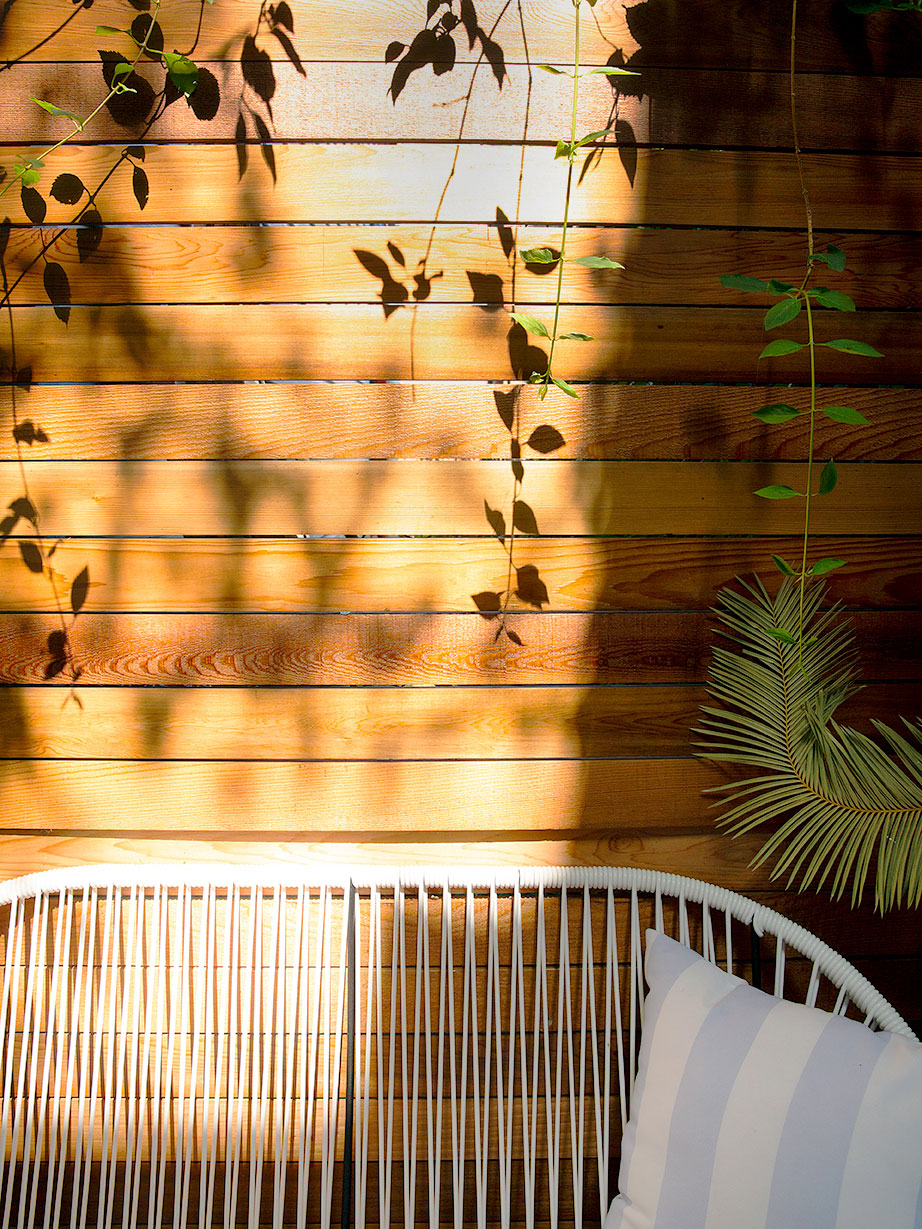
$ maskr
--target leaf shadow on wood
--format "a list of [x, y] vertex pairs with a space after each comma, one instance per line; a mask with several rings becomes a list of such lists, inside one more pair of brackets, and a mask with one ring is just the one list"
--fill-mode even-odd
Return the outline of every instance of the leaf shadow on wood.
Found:
[[[451, 72], [460, 56], [473, 54], [475, 46], [479, 47], [479, 56], [487, 61], [498, 86], [501, 90], [507, 76], [505, 54], [501, 45], [493, 38], [498, 20], [488, 33], [481, 24], [473, 0], [460, 0], [459, 13], [454, 13], [453, 0], [427, 0], [425, 25], [406, 43], [394, 39], [385, 50], [385, 62], [395, 64], [388, 92], [395, 104], [411, 76], [429, 65], [436, 77]], [[467, 48], [462, 47], [466, 35]], [[461, 46], [455, 41], [462, 38]]]

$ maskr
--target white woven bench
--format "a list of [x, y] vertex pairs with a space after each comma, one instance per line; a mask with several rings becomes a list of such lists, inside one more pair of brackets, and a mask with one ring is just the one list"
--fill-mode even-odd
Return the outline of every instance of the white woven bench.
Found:
[[766, 989], [912, 1036], [896, 1012], [847, 962], [802, 928], [738, 895], [697, 881], [629, 869], [403, 870], [330, 874], [222, 867], [104, 866], [34, 875], [0, 886], [0, 1226], [272, 1225], [541, 1226], [600, 1224], [613, 1197], [621, 1135], [629, 1109], [643, 1015], [642, 947], [647, 924], [664, 931]]

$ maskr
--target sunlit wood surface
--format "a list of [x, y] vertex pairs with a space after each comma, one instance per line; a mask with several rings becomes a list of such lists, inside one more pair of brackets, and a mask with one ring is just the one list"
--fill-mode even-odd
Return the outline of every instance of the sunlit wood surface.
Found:
[[[1, 317], [0, 507], [26, 495], [35, 506], [49, 566], [36, 573], [32, 525], [20, 515], [0, 551], [0, 876], [107, 859], [638, 864], [703, 877], [761, 896], [853, 956], [908, 1017], [922, 1020], [919, 917], [883, 919], [794, 892], [751, 863], [759, 836], [733, 842], [715, 828], [711, 794], [728, 772], [695, 758], [694, 738], [717, 624], [711, 610], [720, 587], [755, 571], [775, 585], [771, 553], [798, 560], [800, 503], [759, 501], [752, 491], [778, 481], [803, 489], [808, 440], [805, 356], [759, 361], [767, 299], [721, 288], [723, 273], [801, 279], [804, 217], [788, 114], [788, 10], [762, 4], [598, 1], [583, 25], [585, 65], [627, 64], [639, 77], [584, 79], [578, 133], [614, 129], [578, 166], [569, 256], [608, 256], [624, 269], [565, 268], [561, 325], [595, 338], [560, 346], [554, 366], [581, 394], [539, 396], [521, 381], [546, 361], [546, 343], [510, 328], [510, 307], [550, 322], [558, 268], [516, 261], [516, 248], [559, 247], [566, 167], [552, 155], [569, 122], [568, 80], [536, 68], [569, 63], [571, 0], [474, 4], [491, 56], [456, 29], [457, 63], [420, 66], [395, 90], [389, 43], [408, 45], [425, 24], [424, 0], [344, 0], [319, 8], [291, 0], [292, 28], [278, 39], [253, 0], [164, 0], [160, 13], [166, 46], [191, 49], [202, 69], [199, 94], [147, 115], [163, 69], [144, 64], [133, 96], [48, 160], [36, 197], [8, 190], [0, 209], [12, 222], [2, 261], [11, 306]], [[855, 298], [857, 313], [817, 312], [818, 338], [858, 337], [884, 352], [879, 360], [819, 350], [820, 406], [851, 405], [870, 420], [865, 429], [818, 418], [816, 454], [839, 465], [839, 489], [814, 504], [815, 554], [845, 559], [829, 589], [852, 612], [866, 686], [838, 715], [861, 727], [920, 714], [922, 583], [922, 240], [919, 178], [922, 28], [912, 13], [861, 17], [823, 0], [800, 13], [797, 92], [817, 247], [842, 246], [848, 267], [827, 282]], [[56, 141], [68, 127], [29, 98], [87, 113], [105, 94], [98, 49], [130, 53], [128, 39], [93, 32], [138, 16], [127, 0], [98, 0], [86, 11], [49, 0], [14, 0], [2, 29], [1, 166]], [[801, 411], [795, 423], [767, 427], [752, 412], [782, 401]], [[507, 591], [507, 635], [474, 600]], [[71, 620], [71, 584], [86, 570], [85, 597]], [[60, 659], [62, 617], [74, 659]], [[803, 320], [778, 332], [804, 340]]]

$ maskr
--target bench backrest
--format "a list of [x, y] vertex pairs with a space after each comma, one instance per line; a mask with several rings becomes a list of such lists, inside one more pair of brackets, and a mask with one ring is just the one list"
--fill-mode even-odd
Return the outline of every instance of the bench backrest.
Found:
[[277, 872], [224, 868], [102, 867], [3, 884], [0, 911], [0, 1226], [380, 1225], [562, 1229], [599, 1224], [615, 1191], [621, 1132], [628, 1112], [643, 1014], [642, 953], [645, 927], [656, 926], [774, 993], [858, 1015], [877, 1026], [909, 1032], [894, 1011], [843, 958], [779, 915], [711, 885], [631, 870], [411, 871], [350, 879], [348, 873], [279, 882]]

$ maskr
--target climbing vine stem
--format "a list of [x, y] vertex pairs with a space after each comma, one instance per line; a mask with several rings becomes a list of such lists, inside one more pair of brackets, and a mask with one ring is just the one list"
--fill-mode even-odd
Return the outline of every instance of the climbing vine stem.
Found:
[[[724, 288], [750, 293], [770, 295], [780, 299], [764, 313], [764, 330], [769, 331], [793, 322], [803, 310], [806, 322], [806, 343], [782, 337], [765, 345], [758, 358], [786, 357], [807, 350], [808, 366], [808, 405], [806, 487], [802, 492], [786, 484], [772, 484], [755, 491], [756, 496], [771, 500], [804, 499], [800, 560], [796, 568], [781, 556], [772, 555], [777, 568], [786, 576], [797, 578], [799, 592], [796, 627], [776, 626], [768, 633], [781, 642], [798, 645], [798, 665], [804, 670], [805, 595], [808, 578], [819, 577], [846, 564], [844, 560], [826, 557], [809, 563], [809, 547], [813, 499], [831, 493], [838, 483], [838, 473], [833, 457], [824, 464], [815, 490], [817, 416], [818, 412], [835, 422], [859, 426], [868, 424], [863, 414], [848, 405], [818, 406], [817, 353], [818, 345], [855, 356], [882, 357], [879, 350], [865, 342], [843, 337], [817, 341], [814, 312], [816, 306], [840, 312], [855, 312], [855, 304], [849, 295], [812, 281], [818, 264], [838, 274], [847, 268], [844, 250], [829, 244], [823, 253], [815, 249], [814, 220], [798, 131], [796, 73], [797, 0], [792, 0], [790, 39], [789, 88], [793, 150], [805, 212], [806, 230], [805, 272], [798, 286], [779, 279], [732, 274], [720, 278]], [[797, 418], [801, 411], [788, 403], [774, 403], [753, 412], [765, 424], [781, 424]]]

